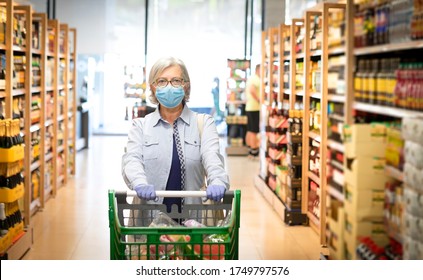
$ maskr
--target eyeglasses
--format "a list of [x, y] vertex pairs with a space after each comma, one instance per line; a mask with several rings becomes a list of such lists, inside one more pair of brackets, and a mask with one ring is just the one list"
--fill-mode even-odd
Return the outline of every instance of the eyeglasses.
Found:
[[161, 78], [157, 79], [154, 83], [155, 83], [156, 87], [161, 88], [163, 88], [167, 86], [169, 82], [170, 82], [173, 87], [178, 88], [182, 87], [184, 84], [184, 80], [181, 78], [177, 78], [175, 77], [170, 80], [164, 79], [166, 78]]

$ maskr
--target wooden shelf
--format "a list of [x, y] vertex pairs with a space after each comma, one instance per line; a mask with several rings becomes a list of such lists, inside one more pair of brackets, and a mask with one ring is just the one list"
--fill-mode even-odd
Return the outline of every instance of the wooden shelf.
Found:
[[359, 56], [384, 53], [399, 51], [416, 49], [420, 49], [423, 48], [423, 40], [418, 40], [416, 41], [412, 41], [400, 43], [393, 43], [368, 47], [358, 48], [354, 49], [354, 55]]

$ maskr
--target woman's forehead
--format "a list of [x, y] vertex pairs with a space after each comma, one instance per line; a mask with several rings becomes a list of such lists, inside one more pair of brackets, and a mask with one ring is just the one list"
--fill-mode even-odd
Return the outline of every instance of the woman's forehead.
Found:
[[180, 76], [182, 73], [181, 69], [179, 68], [181, 67], [174, 65], [176, 66], [172, 66], [165, 68], [167, 69], [164, 69], [160, 76], [166, 76], [171, 75], [171, 76], [176, 74], [176, 75]]

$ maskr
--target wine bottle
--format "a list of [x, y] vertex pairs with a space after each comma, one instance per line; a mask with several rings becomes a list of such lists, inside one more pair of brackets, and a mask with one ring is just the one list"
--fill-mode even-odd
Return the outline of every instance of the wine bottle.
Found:
[[8, 221], [6, 217], [5, 209], [5, 205], [4, 203], [0, 203], [0, 235], [3, 236], [7, 234], [9, 230], [10, 227]]

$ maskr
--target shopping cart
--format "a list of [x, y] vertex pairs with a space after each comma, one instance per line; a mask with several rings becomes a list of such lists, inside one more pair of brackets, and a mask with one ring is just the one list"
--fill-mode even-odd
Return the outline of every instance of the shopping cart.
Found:
[[[135, 259], [144, 260], [156, 260], [160, 259], [171, 260], [222, 260], [226, 259], [237, 260], [239, 255], [240, 199], [241, 190], [227, 191], [221, 203], [201, 204], [185, 204], [181, 213], [177, 211], [176, 207], [168, 214], [165, 205], [161, 204], [132, 203], [131, 199], [137, 199], [135, 191], [121, 191], [109, 190], [109, 217], [110, 239], [110, 259], [115, 260]], [[148, 227], [159, 213], [164, 213], [171, 219], [194, 220], [204, 225], [210, 225], [205, 227]], [[155, 195], [165, 197], [206, 197], [206, 191], [157, 191]], [[223, 222], [214, 214], [223, 212]]]

